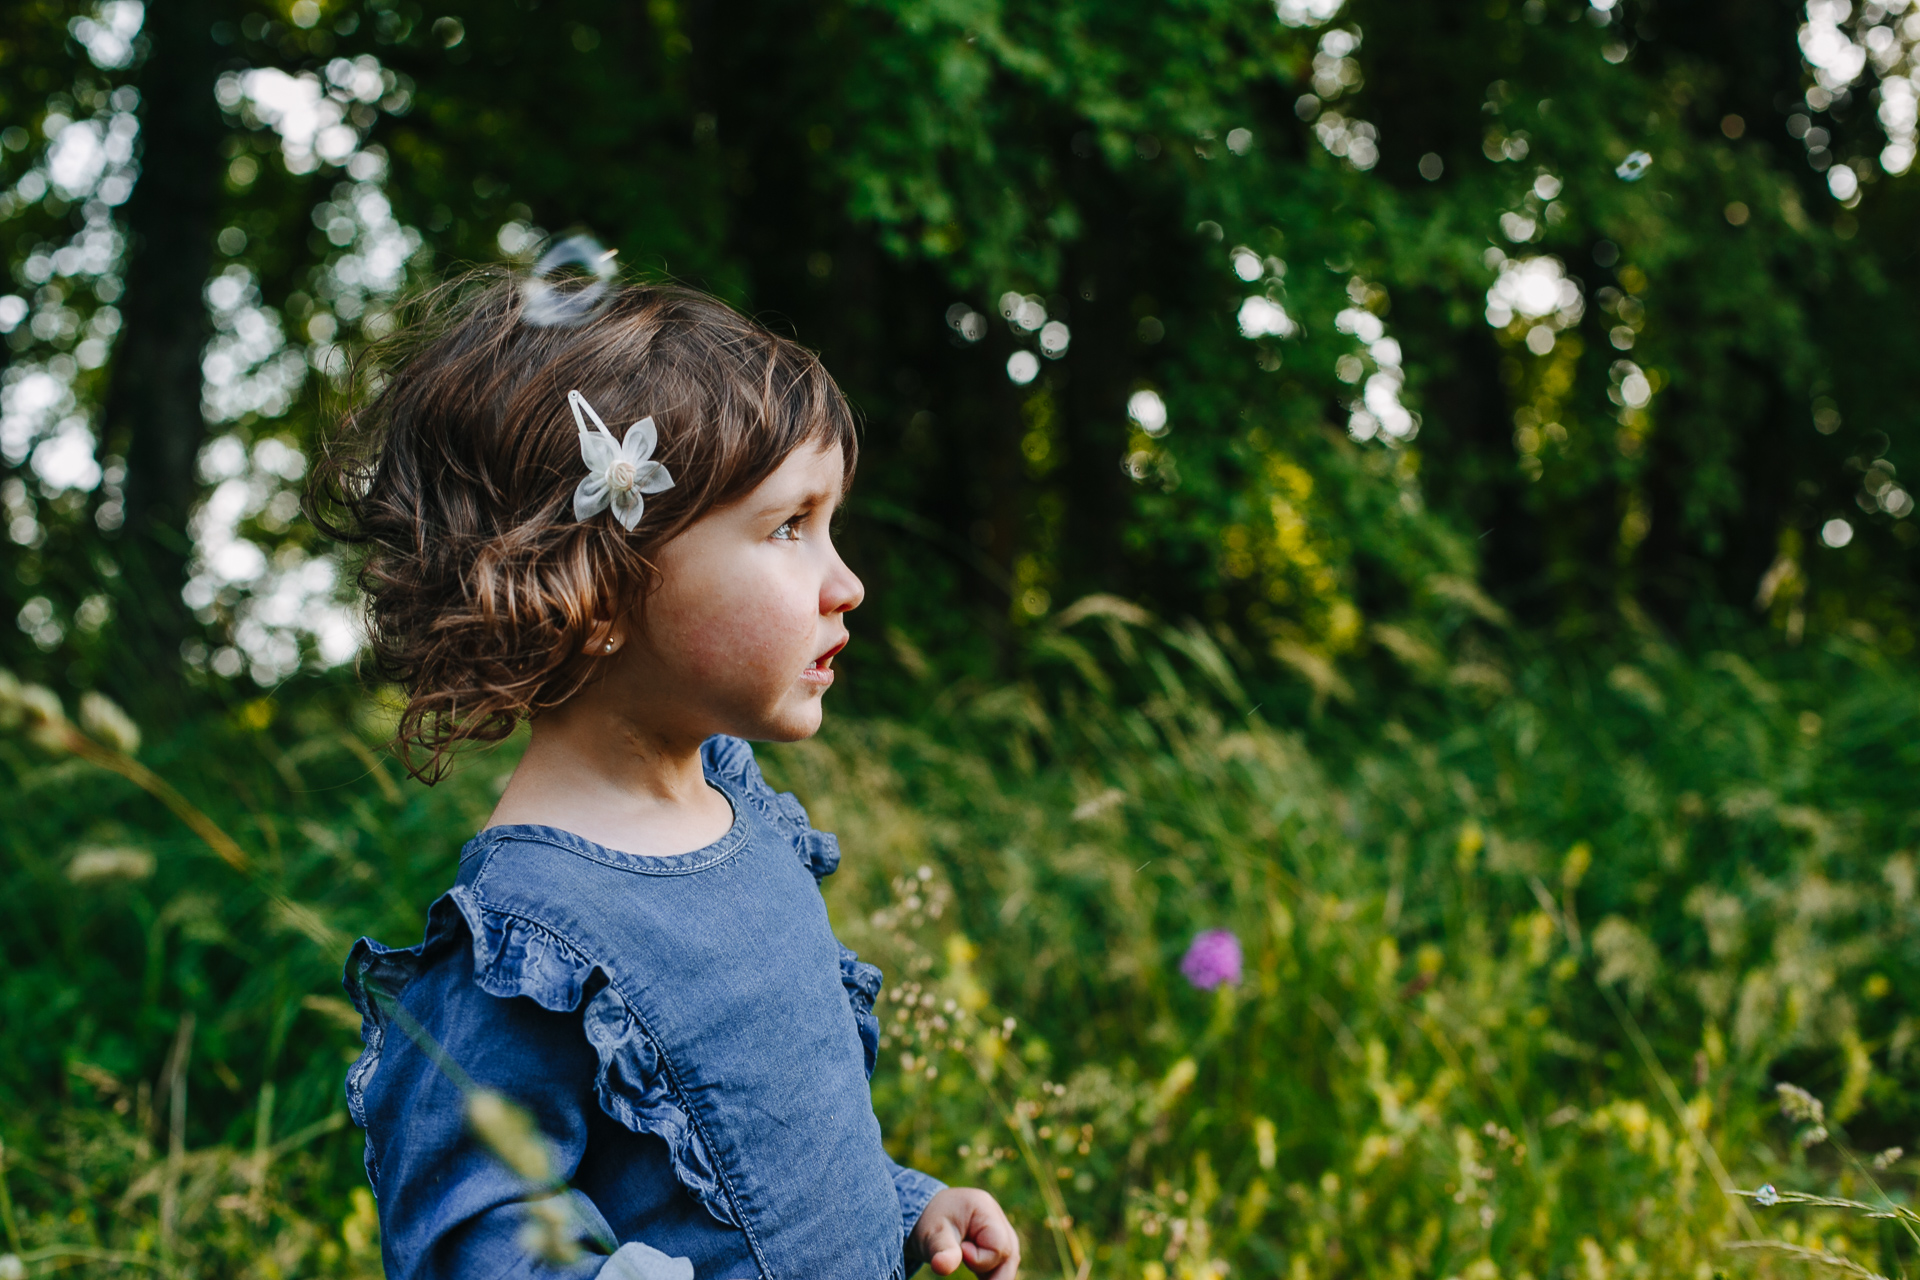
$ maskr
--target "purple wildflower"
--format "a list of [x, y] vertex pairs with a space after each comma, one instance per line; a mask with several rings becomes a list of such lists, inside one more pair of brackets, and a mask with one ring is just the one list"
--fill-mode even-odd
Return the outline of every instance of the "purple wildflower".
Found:
[[1197, 935], [1180, 964], [1181, 972], [1193, 986], [1202, 990], [1211, 990], [1223, 984], [1237, 985], [1242, 977], [1243, 954], [1238, 938], [1230, 931], [1222, 929], [1206, 930]]

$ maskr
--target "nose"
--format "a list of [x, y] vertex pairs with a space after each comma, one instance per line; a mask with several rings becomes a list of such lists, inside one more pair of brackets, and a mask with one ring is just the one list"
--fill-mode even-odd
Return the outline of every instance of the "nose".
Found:
[[854, 610], [864, 599], [865, 589], [863, 584], [834, 550], [822, 587], [820, 604], [823, 617]]

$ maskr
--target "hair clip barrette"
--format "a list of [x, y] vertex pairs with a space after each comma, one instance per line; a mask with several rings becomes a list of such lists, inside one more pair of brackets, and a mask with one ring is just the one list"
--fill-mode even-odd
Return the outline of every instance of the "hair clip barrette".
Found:
[[[575, 518], [584, 521], [610, 508], [618, 522], [630, 532], [639, 524], [644, 511], [644, 495], [658, 493], [674, 487], [675, 481], [664, 464], [651, 460], [657, 443], [657, 430], [650, 416], [630, 425], [623, 440], [616, 440], [606, 424], [578, 390], [568, 392], [568, 401], [580, 433], [580, 450], [589, 473], [575, 489], [573, 501]], [[587, 428], [590, 417], [598, 432]]]

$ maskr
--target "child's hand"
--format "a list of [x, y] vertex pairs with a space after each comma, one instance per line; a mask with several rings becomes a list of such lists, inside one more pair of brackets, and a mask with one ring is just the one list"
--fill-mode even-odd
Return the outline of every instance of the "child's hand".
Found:
[[909, 1258], [926, 1262], [938, 1276], [946, 1276], [956, 1271], [963, 1261], [982, 1280], [1015, 1280], [1019, 1261], [1019, 1241], [1004, 1212], [988, 1192], [971, 1188], [947, 1188], [936, 1194], [926, 1206], [908, 1240]]

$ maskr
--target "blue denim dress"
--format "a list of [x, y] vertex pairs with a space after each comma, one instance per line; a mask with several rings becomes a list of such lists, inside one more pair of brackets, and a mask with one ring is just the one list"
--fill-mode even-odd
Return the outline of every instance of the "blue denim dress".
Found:
[[[768, 788], [746, 743], [721, 736], [701, 749], [707, 780], [731, 801], [735, 821], [717, 844], [675, 857], [633, 857], [550, 827], [489, 828], [466, 845], [455, 886], [430, 908], [424, 942], [403, 950], [360, 939], [349, 956], [344, 985], [362, 1015], [364, 1050], [346, 1078], [351, 1117], [367, 1131], [366, 1168], [379, 1202], [385, 1272], [391, 1280], [634, 1275], [725, 1280], [901, 1280], [904, 1238], [942, 1184], [887, 1157], [868, 1091], [880, 1029], [872, 1009], [882, 975], [835, 940], [818, 883], [840, 860], [834, 836], [812, 830], [798, 801]], [[469, 1077], [527, 1107], [550, 1140], [588, 1228], [623, 1248], [568, 1270], [535, 1262], [518, 1241], [529, 1187], [466, 1133], [461, 1090], [396, 1021], [385, 1002], [398, 1002]]]

